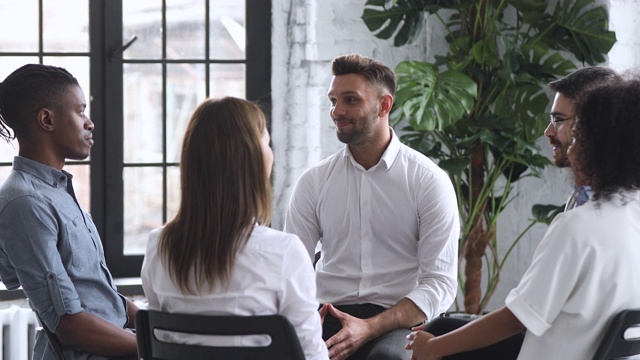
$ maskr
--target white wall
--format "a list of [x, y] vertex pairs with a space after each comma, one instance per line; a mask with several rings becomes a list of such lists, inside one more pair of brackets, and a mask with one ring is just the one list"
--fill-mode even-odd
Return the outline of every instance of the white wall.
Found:
[[[413, 44], [398, 48], [393, 47], [391, 42], [375, 38], [360, 19], [365, 0], [273, 0], [273, 56], [272, 75], [273, 107], [272, 140], [275, 155], [274, 180], [275, 208], [272, 227], [281, 229], [288, 201], [295, 182], [304, 169], [336, 151], [343, 145], [337, 141], [328, 112], [329, 105], [326, 95], [330, 79], [330, 60], [336, 56], [353, 52], [379, 59], [393, 68], [403, 60], [429, 60], [444, 48], [443, 34], [437, 22], [428, 18], [426, 29], [418, 40]], [[498, 236], [504, 253], [509, 243], [528, 225], [531, 206], [537, 203], [563, 204], [572, 185], [567, 171], [549, 167], [543, 173], [542, 178], [531, 178], [520, 181], [514, 191], [519, 195], [502, 215], [498, 225]], [[633, 35], [640, 32], [640, 22], [635, 15], [640, 13], [640, 0], [602, 0], [598, 2], [610, 8], [611, 28], [617, 32], [618, 41], [609, 55], [609, 65], [620, 71], [640, 67], [640, 40]], [[502, 274], [501, 282], [489, 307], [494, 309], [502, 305], [508, 291], [516, 285], [529, 265], [534, 250], [547, 228], [538, 224], [522, 240], [513, 252]], [[541, 137], [538, 142], [548, 157], [551, 153], [545, 138]]]

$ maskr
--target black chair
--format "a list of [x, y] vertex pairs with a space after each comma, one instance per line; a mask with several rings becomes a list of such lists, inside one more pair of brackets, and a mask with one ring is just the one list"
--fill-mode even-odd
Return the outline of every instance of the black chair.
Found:
[[39, 323], [47, 337], [49, 346], [50, 346], [56, 356], [57, 360], [65, 360], [64, 353], [63, 355], [61, 344], [59, 340], [55, 334], [49, 330], [42, 320], [39, 314], [34, 311], [35, 314]]
[[[284, 316], [278, 315], [252, 316], [216, 316], [168, 313], [141, 309], [136, 313], [136, 332], [138, 351], [138, 359], [143, 360], [152, 360], [156, 359], [171, 360], [190, 359], [194, 360], [227, 359], [258, 359], [301, 360], [305, 359], [300, 343], [294, 328]], [[215, 335], [269, 335], [272, 343], [263, 347], [250, 347], [208, 346], [181, 344], [162, 341], [157, 338], [154, 330], [162, 330], [190, 334]]]
[[627, 360], [636, 359], [640, 359], [640, 309], [624, 310], [614, 316], [606, 331], [605, 335], [598, 348], [592, 360], [600, 360], [623, 359]]
[[53, 351], [57, 359], [58, 360], [66, 360], [63, 353], [62, 349], [62, 345], [57, 337], [54, 333], [50, 331], [38, 313], [34, 309], [34, 307], [29, 299], [27, 297], [27, 302], [34, 313], [39, 324], [42, 328], [48, 340], [49, 345]]

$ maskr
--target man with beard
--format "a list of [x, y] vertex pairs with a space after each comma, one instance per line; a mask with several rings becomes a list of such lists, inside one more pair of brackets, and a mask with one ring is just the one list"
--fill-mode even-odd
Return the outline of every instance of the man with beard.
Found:
[[433, 319], [449, 308], [456, 294], [457, 282], [457, 251], [460, 226], [454, 189], [446, 173], [425, 156], [401, 143], [388, 123], [396, 85], [396, 76], [390, 68], [373, 59], [353, 54], [336, 57], [332, 63], [333, 76], [328, 94], [331, 103], [330, 115], [335, 125], [338, 139], [345, 144], [344, 148], [304, 172], [295, 187], [287, 213], [285, 230], [301, 237], [312, 259], [317, 243], [321, 243], [322, 253], [316, 265], [318, 299], [321, 304], [320, 314], [323, 319], [323, 334], [331, 359], [406, 359], [408, 355], [403, 344], [411, 326]]
[[[564, 168], [569, 167], [570, 163], [567, 156], [567, 150], [571, 143], [571, 132], [575, 120], [574, 109], [574, 102], [581, 96], [598, 86], [618, 82], [622, 78], [613, 70], [607, 67], [595, 66], [580, 69], [564, 77], [549, 83], [549, 88], [556, 92], [550, 115], [550, 123], [544, 132], [553, 148], [553, 162], [557, 167]], [[584, 204], [590, 197], [592, 192], [590, 186], [575, 186], [565, 205], [565, 212]]]

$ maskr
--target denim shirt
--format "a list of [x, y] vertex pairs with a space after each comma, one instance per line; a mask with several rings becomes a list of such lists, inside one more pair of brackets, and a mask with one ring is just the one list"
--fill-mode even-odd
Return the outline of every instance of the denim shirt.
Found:
[[[0, 187], [0, 278], [8, 289], [15, 290], [21, 286], [34, 310], [39, 314], [48, 328], [55, 332], [63, 314], [76, 314], [85, 311], [117, 326], [123, 328], [128, 321], [125, 300], [117, 291], [110, 273], [106, 266], [103, 249], [99, 235], [90, 215], [82, 209], [73, 195], [72, 187], [66, 188], [73, 175], [19, 156], [14, 158], [13, 171]], [[33, 359], [55, 359], [47, 344], [47, 339], [41, 332], [37, 333]], [[66, 359], [106, 359], [106, 357], [92, 355], [75, 348], [64, 347]]]

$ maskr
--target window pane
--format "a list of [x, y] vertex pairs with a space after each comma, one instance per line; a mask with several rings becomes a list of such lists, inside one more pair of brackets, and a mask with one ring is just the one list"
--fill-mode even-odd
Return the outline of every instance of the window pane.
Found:
[[73, 186], [76, 197], [81, 206], [87, 211], [90, 212], [90, 165], [77, 165], [67, 164], [63, 169], [73, 175]]
[[246, 37], [245, 30], [245, 1], [214, 0], [209, 1], [211, 11], [210, 18], [210, 59], [245, 59], [245, 41]]
[[133, 36], [137, 36], [137, 40], [124, 52], [123, 59], [162, 59], [162, 0], [136, 0], [134, 1], [123, 1], [123, 44]]
[[0, 184], [4, 182], [4, 181], [9, 175], [12, 169], [12, 166], [0, 166]]
[[161, 167], [130, 167], [124, 169], [124, 185], [125, 189], [124, 198], [124, 254], [144, 254], [146, 243], [150, 230], [162, 225], [162, 185], [163, 179]]
[[162, 162], [162, 140], [163, 136], [162, 127], [163, 108], [162, 103], [162, 69], [160, 64], [123, 64], [124, 78], [123, 82], [124, 90], [124, 159], [125, 163], [155, 163]]
[[19, 148], [17, 140], [15, 138], [11, 143], [7, 143], [4, 139], [0, 139], [0, 162], [13, 162], [13, 157], [18, 155]]
[[179, 208], [181, 195], [180, 182], [180, 170], [178, 166], [167, 167], [167, 214], [166, 219], [170, 220], [174, 218]]
[[169, 64], [167, 70], [167, 162], [179, 162], [180, 154], [180, 149], [187, 123], [193, 111], [198, 104], [205, 99], [205, 66], [200, 64]]
[[245, 64], [212, 64], [210, 67], [210, 97], [217, 98], [227, 96], [232, 96], [240, 98], [246, 98], [245, 85]]
[[20, 67], [27, 64], [38, 63], [39, 61], [37, 57], [7, 56], [2, 56], [0, 63], [0, 81], [4, 81], [7, 76]]
[[167, 0], [167, 59], [205, 59], [205, 29], [204, 25], [205, 17], [205, 2], [201, 0]]
[[89, 51], [89, 19], [88, 0], [45, 0], [43, 3], [43, 45], [44, 51], [77, 52], [85, 52]]
[[23, 0], [18, 3], [13, 0], [0, 0], [0, 51], [7, 52], [17, 52], [24, 51], [33, 52], [38, 51], [38, 35], [39, 31], [38, 18], [38, 0]]

